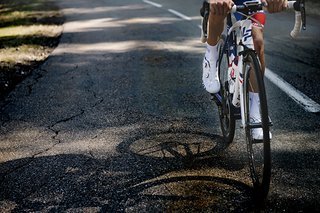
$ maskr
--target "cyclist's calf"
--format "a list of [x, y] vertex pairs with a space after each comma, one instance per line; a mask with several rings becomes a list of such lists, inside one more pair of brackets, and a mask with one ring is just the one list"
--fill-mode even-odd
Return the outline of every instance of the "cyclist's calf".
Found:
[[255, 51], [256, 51], [260, 61], [261, 67], [262, 72], [264, 72], [265, 68], [265, 64], [264, 49], [264, 44], [263, 29], [261, 28], [253, 27], [252, 30], [252, 34], [254, 46]]

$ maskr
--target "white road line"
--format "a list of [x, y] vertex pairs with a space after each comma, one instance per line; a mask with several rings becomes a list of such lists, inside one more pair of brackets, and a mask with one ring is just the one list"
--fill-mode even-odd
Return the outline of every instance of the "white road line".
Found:
[[307, 111], [309, 112], [316, 113], [320, 112], [320, 105], [298, 90], [288, 83], [283, 79], [271, 71], [270, 69], [266, 68], [265, 76], [273, 83], [277, 86], [283, 91], [297, 103], [301, 106]]
[[151, 1], [145, 0], [142, 1], [146, 3], [154, 6], [160, 8], [162, 7], [162, 5]]
[[168, 11], [181, 18], [185, 20], [190, 21], [191, 19], [191, 18], [177, 11], [172, 9], [168, 9]]

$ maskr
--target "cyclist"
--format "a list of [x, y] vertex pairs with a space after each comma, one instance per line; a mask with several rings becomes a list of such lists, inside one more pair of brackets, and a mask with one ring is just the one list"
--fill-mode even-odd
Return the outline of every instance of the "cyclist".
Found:
[[[228, 13], [230, 13], [233, 4], [241, 4], [247, 0], [210, 0], [210, 11], [208, 23], [208, 35], [206, 47], [206, 51], [205, 56], [203, 62], [203, 76], [202, 78], [205, 89], [210, 93], [217, 93], [220, 89], [220, 85], [217, 73], [218, 49], [218, 42], [224, 28], [224, 21]], [[263, 33], [263, 29], [262, 27], [265, 23], [265, 15], [263, 11], [261, 11], [252, 16], [262, 24], [260, 25], [257, 23], [253, 22], [252, 33], [255, 51], [257, 52], [261, 65], [261, 69], [264, 73], [265, 67], [264, 48]], [[252, 90], [249, 95], [250, 105], [250, 119], [258, 122], [262, 120], [259, 112], [259, 98], [258, 93], [254, 93]], [[274, 13], [283, 11], [287, 6], [287, 0], [260, 0], [267, 4], [267, 9], [269, 13]], [[262, 128], [256, 128], [252, 130], [252, 134], [253, 138], [259, 140], [263, 139], [263, 135]], [[271, 138], [271, 132], [270, 134], [270, 140]], [[237, 19], [240, 17], [236, 17]]]

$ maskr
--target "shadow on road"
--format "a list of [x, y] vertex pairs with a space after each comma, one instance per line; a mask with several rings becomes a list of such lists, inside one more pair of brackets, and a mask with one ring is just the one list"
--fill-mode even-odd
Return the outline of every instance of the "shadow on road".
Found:
[[[191, 211], [217, 209], [217, 210], [246, 211], [253, 208], [251, 188], [245, 184], [225, 176], [226, 171], [230, 171], [230, 161], [225, 166], [218, 162], [219, 154], [226, 148], [223, 141], [219, 136], [203, 133], [166, 131], [143, 134], [133, 137], [119, 144], [117, 149], [120, 154], [116, 156], [99, 159], [89, 155], [66, 154], [19, 159], [0, 164], [0, 171], [7, 171], [0, 176], [0, 209], [6, 211], [13, 210], [19, 212], [27, 209], [31, 211], [63, 211], [80, 209], [110, 211]], [[180, 138], [172, 135], [179, 134]], [[215, 172], [220, 170], [220, 174]]]

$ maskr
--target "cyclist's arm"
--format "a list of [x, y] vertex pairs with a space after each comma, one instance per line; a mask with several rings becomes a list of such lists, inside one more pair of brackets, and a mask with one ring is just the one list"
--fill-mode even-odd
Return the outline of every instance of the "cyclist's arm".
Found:
[[261, 0], [261, 2], [263, 2], [267, 3], [267, 9], [269, 13], [275, 13], [280, 12], [286, 9], [287, 7], [287, 0]]
[[211, 7], [210, 7], [213, 14], [217, 16], [221, 16], [226, 17], [227, 15], [230, 11], [234, 3], [233, 4], [233, 0], [210, 0], [209, 2]]

